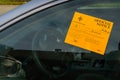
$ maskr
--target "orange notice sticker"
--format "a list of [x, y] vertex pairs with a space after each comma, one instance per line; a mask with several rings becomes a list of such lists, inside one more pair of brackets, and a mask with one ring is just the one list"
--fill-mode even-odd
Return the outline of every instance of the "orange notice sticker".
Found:
[[84, 14], [83, 13], [75, 12], [74, 16], [69, 29], [65, 39], [65, 43], [69, 44], [85, 49], [92, 51], [99, 54], [104, 55], [106, 48], [109, 38], [113, 25], [113, 22], [108, 21], [103, 19], [98, 18]]

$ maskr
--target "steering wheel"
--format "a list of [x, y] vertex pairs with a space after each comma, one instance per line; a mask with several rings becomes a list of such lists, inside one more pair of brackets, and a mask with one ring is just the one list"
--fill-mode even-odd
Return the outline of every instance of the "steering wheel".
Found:
[[[65, 49], [70, 46], [67, 46], [63, 45], [64, 37], [62, 31], [63, 30], [51, 28], [46, 28], [48, 29], [43, 29], [37, 32], [36, 33], [32, 41], [32, 46], [33, 52], [32, 52], [34, 60], [38, 66], [40, 70], [51, 77], [55, 78], [60, 77], [64, 75], [68, 72], [69, 64], [70, 63], [67, 63], [63, 66], [65, 67], [56, 66], [58, 67], [54, 66], [49, 66], [45, 64], [39, 59], [38, 55], [39, 53], [35, 50], [44, 51], [54, 51], [56, 49], [62, 49], [60, 48]], [[62, 55], [61, 60], [62, 61], [64, 59], [65, 55], [66, 54]]]

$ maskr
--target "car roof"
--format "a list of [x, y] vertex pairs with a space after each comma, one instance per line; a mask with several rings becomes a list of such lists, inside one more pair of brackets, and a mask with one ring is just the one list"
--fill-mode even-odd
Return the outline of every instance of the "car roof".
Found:
[[[5, 14], [1, 16], [0, 17], [0, 32], [2, 30], [2, 26], [14, 19], [21, 16], [22, 15], [27, 13], [37, 8], [43, 6], [48, 7], [51, 5], [47, 6], [44, 6], [51, 3], [55, 3], [55, 1], [57, 5], [57, 1], [59, 3], [64, 2], [69, 0], [30, 0], [29, 2], [18, 7], [13, 10], [12, 10]], [[7, 24], [6, 26], [8, 26]]]

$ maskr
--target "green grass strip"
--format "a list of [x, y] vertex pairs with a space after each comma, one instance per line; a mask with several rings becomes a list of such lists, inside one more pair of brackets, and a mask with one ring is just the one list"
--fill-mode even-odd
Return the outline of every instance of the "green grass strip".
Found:
[[15, 0], [17, 1], [13, 0], [15, 1], [9, 0], [0, 0], [0, 5], [20, 5], [25, 3], [29, 1], [23, 1]]

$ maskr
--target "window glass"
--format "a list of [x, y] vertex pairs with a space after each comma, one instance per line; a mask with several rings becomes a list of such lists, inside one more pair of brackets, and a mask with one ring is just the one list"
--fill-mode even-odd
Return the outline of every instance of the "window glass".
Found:
[[[114, 1], [114, 0], [108, 1], [109, 0], [101, 1], [94, 1], [96, 2], [86, 1], [76, 0], [74, 1], [69, 1], [71, 2], [60, 4], [62, 5], [55, 6], [39, 12], [16, 23], [12, 25], [7, 29], [1, 32], [0, 35], [0, 44], [2, 44], [11, 47], [15, 49], [30, 50], [50, 51], [53, 51], [57, 49], [61, 49], [62, 51], [71, 52], [89, 52], [89, 51], [64, 43], [65, 38], [72, 20], [75, 12], [76, 11], [93, 16], [108, 20], [114, 22], [114, 24], [110, 38], [107, 46], [106, 53], [113, 51], [118, 49], [118, 45], [120, 40], [118, 33], [119, 34], [120, 29], [119, 25], [120, 25], [119, 21], [120, 17], [119, 15], [120, 13], [119, 6], [113, 6], [115, 5], [119, 5], [118, 2]], [[114, 5], [109, 6], [104, 5], [100, 5], [104, 3], [104, 4], [108, 3], [112, 4], [114, 2]], [[97, 6], [94, 4], [99, 3]]]

